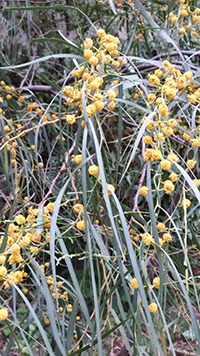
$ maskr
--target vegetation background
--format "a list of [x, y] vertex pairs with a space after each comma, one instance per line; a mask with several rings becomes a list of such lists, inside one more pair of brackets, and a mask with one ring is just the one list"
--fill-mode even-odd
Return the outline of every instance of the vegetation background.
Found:
[[200, 221], [199, 163], [200, 87], [199, 41], [200, 37], [200, 0], [135, 1], [113, 0], [42, 0], [2, 0], [0, 6], [0, 213], [0, 354], [5, 356], [24, 355], [56, 356], [75, 355], [123, 356], [130, 355], [174, 355], [200, 356], [200, 303], [199, 299], [200, 265]]

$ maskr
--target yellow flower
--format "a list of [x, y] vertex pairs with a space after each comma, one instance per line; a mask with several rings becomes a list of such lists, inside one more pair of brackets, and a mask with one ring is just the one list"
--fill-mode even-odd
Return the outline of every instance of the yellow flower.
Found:
[[66, 115], [66, 119], [67, 123], [71, 125], [75, 123], [76, 121], [75, 115]]
[[175, 187], [173, 183], [172, 184], [171, 180], [167, 180], [162, 183], [164, 183], [164, 187], [163, 188], [166, 194], [169, 194], [174, 191]]
[[47, 207], [48, 211], [53, 212], [54, 207], [55, 203], [56, 202], [51, 202], [49, 203], [48, 203], [46, 207]]
[[178, 175], [174, 172], [172, 172], [169, 177], [169, 178], [172, 182], [176, 182], [178, 178]]
[[192, 202], [188, 199], [184, 199], [181, 203], [181, 204], [182, 207], [186, 206], [186, 209], [190, 207], [191, 203]]
[[149, 245], [152, 241], [152, 236], [148, 233], [143, 233], [145, 234], [141, 234], [142, 240], [146, 245]]
[[149, 311], [152, 313], [156, 313], [158, 309], [157, 304], [155, 303], [151, 303], [149, 306]]
[[77, 164], [81, 164], [82, 162], [82, 155], [80, 154], [81, 155], [76, 155], [74, 158], [75, 163]]
[[152, 150], [151, 161], [157, 160], [161, 160], [162, 157], [161, 152], [160, 150]]
[[163, 223], [159, 223], [157, 224], [157, 228], [159, 231], [163, 231], [165, 228], [165, 224]]
[[160, 287], [160, 278], [159, 277], [155, 277], [153, 280], [153, 286], [157, 289], [161, 288]]
[[111, 191], [115, 192], [115, 187], [113, 185], [109, 184], [107, 186], [108, 194], [111, 195], [112, 195]]
[[196, 95], [195, 94], [192, 94], [188, 95], [188, 101], [193, 104], [195, 104], [197, 99]]
[[7, 270], [6, 267], [2, 266], [0, 266], [0, 281], [2, 281], [7, 274]]
[[152, 139], [151, 136], [148, 135], [144, 137], [143, 140], [145, 144], [151, 144], [152, 143]]
[[107, 106], [107, 107], [109, 110], [113, 110], [115, 108], [116, 104], [114, 101], [111, 101]]
[[103, 38], [106, 34], [106, 32], [102, 29], [98, 29], [97, 32], [97, 36], [101, 38]]
[[148, 187], [144, 186], [143, 185], [140, 189], [140, 195], [145, 196], [149, 195], [148, 194]]
[[[2, 254], [0, 254], [0, 264], [4, 264], [6, 260], [6, 256], [5, 256]], [[1, 273], [0, 272], [0, 274], [1, 274]]]
[[155, 86], [159, 86], [160, 85], [160, 81], [157, 76], [153, 74], [154, 75], [150, 75], [148, 76], [149, 82]]
[[115, 97], [116, 99], [117, 93], [113, 90], [111, 89], [110, 91], [109, 89], [107, 93], [110, 100], [110, 101], [114, 101]]
[[169, 242], [173, 239], [172, 238], [171, 234], [167, 233], [164, 233], [163, 235], [163, 239], [165, 242]]
[[178, 162], [179, 158], [178, 156], [173, 153], [169, 153], [167, 158], [168, 160], [172, 160], [176, 162]]
[[191, 139], [191, 146], [194, 147], [199, 147], [200, 146], [200, 142], [199, 139]]
[[196, 163], [196, 161], [194, 160], [187, 160], [186, 162], [189, 168], [192, 169], [195, 167]]
[[68, 304], [67, 307], [67, 312], [71, 313], [73, 309], [72, 305], [70, 304]]
[[2, 321], [6, 319], [7, 319], [8, 315], [8, 309], [7, 308], [4, 308], [0, 309], [0, 320], [2, 320]]
[[83, 220], [79, 221], [76, 225], [77, 228], [81, 231], [85, 229], [85, 222], [86, 221]]
[[96, 65], [98, 62], [98, 58], [97, 57], [93, 55], [94, 56], [90, 57], [91, 58], [87, 61], [92, 65]]
[[133, 278], [130, 282], [132, 288], [137, 289], [138, 287], [138, 283], [136, 278]]
[[91, 49], [93, 45], [93, 40], [90, 38], [86, 38], [84, 41], [84, 48], [87, 49]]
[[199, 180], [195, 179], [194, 178], [193, 183], [197, 186], [195, 187], [199, 187]]
[[82, 213], [84, 209], [83, 205], [81, 204], [75, 204], [73, 207], [74, 211], [79, 214], [80, 213]]
[[85, 49], [87, 50], [84, 50], [84, 56], [87, 61], [93, 56], [93, 51], [89, 49]]
[[169, 127], [164, 127], [162, 128], [162, 132], [167, 136], [171, 136], [173, 133], [173, 129], [172, 128], [168, 126]]
[[93, 165], [89, 167], [88, 171], [90, 175], [95, 176], [99, 173], [99, 167], [95, 165]]
[[50, 320], [48, 316], [44, 316], [44, 321], [45, 325], [49, 325], [50, 324]]
[[17, 224], [19, 225], [23, 225], [24, 224], [26, 219], [25, 218], [23, 215], [19, 214], [20, 215], [16, 215], [14, 219]]
[[170, 161], [166, 160], [162, 160], [160, 164], [162, 169], [165, 170], [167, 170], [171, 168], [172, 163]]

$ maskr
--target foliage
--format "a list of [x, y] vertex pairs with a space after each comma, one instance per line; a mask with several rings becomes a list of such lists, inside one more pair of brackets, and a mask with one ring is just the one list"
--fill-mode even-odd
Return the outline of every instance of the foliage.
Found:
[[35, 350], [42, 355], [111, 355], [118, 341], [133, 355], [176, 355], [182, 342], [190, 354], [198, 355], [200, 342], [199, 321], [199, 272], [200, 248], [198, 239], [200, 202], [199, 183], [199, 126], [200, 122], [199, 105], [200, 99], [198, 46], [200, 15], [200, 3], [196, 1], [111, 1], [74, 1], [70, 5], [65, 1], [36, 2], [28, 1], [3, 1], [0, 23], [3, 29], [1, 43], [0, 92], [1, 158], [0, 175], [1, 200], [0, 205], [0, 274], [1, 288], [0, 317], [5, 335], [10, 337], [3, 353], [7, 356], [14, 346], [23, 354], [33, 355]]

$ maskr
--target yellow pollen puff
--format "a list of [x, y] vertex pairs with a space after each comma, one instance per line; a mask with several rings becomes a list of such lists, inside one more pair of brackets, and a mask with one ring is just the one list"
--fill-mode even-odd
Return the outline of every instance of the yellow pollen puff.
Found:
[[76, 121], [75, 115], [66, 115], [66, 120], [68, 124], [73, 125]]
[[39, 162], [38, 164], [42, 169], [44, 165], [42, 162]]
[[164, 182], [164, 186], [163, 188], [166, 194], [169, 194], [173, 192], [175, 188], [174, 184], [170, 181], [172, 180], [167, 180], [165, 181]]
[[160, 163], [161, 167], [163, 170], [167, 170], [171, 168], [172, 163], [170, 161], [166, 160], [162, 160]]
[[3, 308], [1, 309], [0, 310], [0, 320], [2, 321], [6, 319], [7, 319], [8, 315], [8, 309], [7, 308]]
[[149, 75], [148, 78], [149, 82], [155, 86], [159, 86], [160, 85], [160, 81], [158, 77], [156, 75], [152, 74], [153, 75]]
[[109, 110], [113, 110], [116, 106], [115, 102], [113, 101], [111, 101], [107, 106], [107, 107]]
[[161, 288], [160, 287], [160, 278], [159, 277], [155, 277], [153, 280], [153, 286], [157, 289]]
[[150, 103], [152, 103], [156, 101], [156, 95], [152, 93], [150, 93], [147, 98], [147, 101]]
[[148, 187], [146, 186], [142, 186], [140, 189], [140, 195], [145, 196], [149, 195], [148, 194]]
[[136, 278], [133, 278], [130, 282], [132, 288], [137, 289], [138, 287], [138, 283]]
[[194, 179], [193, 182], [196, 186], [197, 187], [199, 187], [199, 183], [200, 185], [199, 180], [195, 179]]
[[172, 182], [176, 182], [178, 179], [178, 175], [174, 172], [172, 172], [169, 177], [169, 178]]
[[73, 207], [74, 211], [79, 214], [80, 213], [82, 213], [84, 209], [83, 205], [81, 204], [75, 204]]
[[101, 38], [105, 37], [106, 36], [106, 32], [102, 29], [98, 29], [97, 32], [97, 36]]
[[168, 114], [168, 107], [163, 103], [161, 103], [158, 108], [159, 112], [162, 116], [167, 116]]
[[[6, 260], [6, 256], [5, 256], [2, 254], [0, 254], [0, 264], [4, 264]], [[1, 274], [1, 273], [0, 272], [0, 274]]]
[[141, 234], [142, 240], [146, 245], [149, 245], [152, 241], [152, 236], [148, 233], [143, 233], [145, 234]]
[[165, 224], [163, 223], [158, 223], [157, 226], [158, 231], [163, 231], [165, 228]]
[[77, 164], [81, 164], [82, 162], [82, 155], [80, 154], [81, 155], [76, 155], [74, 158], [75, 163]]
[[147, 135], [147, 136], [144, 137], [143, 140], [145, 144], [151, 144], [152, 142], [152, 137]]
[[172, 153], [168, 154], [168, 155], [167, 159], [170, 160], [174, 160], [172, 161], [178, 162], [179, 158], [178, 156], [173, 153]]
[[0, 280], [1, 282], [4, 278], [4, 276], [5, 278], [7, 274], [7, 270], [6, 267], [2, 266], [0, 266]]
[[95, 176], [99, 173], [99, 167], [95, 165], [93, 165], [89, 167], [88, 171], [90, 175]]
[[70, 304], [68, 304], [67, 307], [67, 312], [71, 313], [73, 309], [72, 305]]
[[187, 160], [186, 163], [189, 168], [192, 169], [195, 167], [196, 163], [196, 161], [194, 160]]
[[85, 222], [86, 221], [83, 220], [79, 221], [76, 225], [77, 229], [79, 229], [81, 231], [85, 229]]
[[149, 306], [149, 311], [152, 313], [156, 313], [158, 309], [157, 304], [155, 303], [151, 303]]
[[186, 31], [185, 27], [183, 27], [179, 29], [180, 34], [184, 34]]
[[23, 225], [24, 224], [26, 220], [24, 216], [20, 214], [18, 215], [16, 215], [14, 219], [15, 221], [18, 225]]
[[199, 147], [200, 145], [200, 140], [198, 139], [191, 139], [190, 142], [191, 142], [191, 146], [194, 147]]
[[98, 58], [95, 56], [94, 56], [90, 57], [91, 58], [87, 61], [92, 65], [97, 65], [98, 61]]
[[111, 191], [115, 192], [115, 187], [113, 185], [109, 184], [107, 186], [107, 190], [109, 195], [112, 195], [112, 192]]
[[165, 242], [169, 242], [173, 239], [172, 238], [171, 234], [167, 233], [164, 233], [163, 235], [163, 239]]
[[93, 40], [90, 38], [86, 38], [84, 41], [84, 48], [87, 49], [91, 49], [93, 45]]
[[187, 210], [190, 206], [191, 204], [191, 201], [188, 199], [184, 199], [181, 203], [181, 204], [182, 207], [186, 207]]
[[85, 49], [87, 50], [84, 50], [84, 56], [87, 61], [93, 56], [93, 51], [89, 49]]

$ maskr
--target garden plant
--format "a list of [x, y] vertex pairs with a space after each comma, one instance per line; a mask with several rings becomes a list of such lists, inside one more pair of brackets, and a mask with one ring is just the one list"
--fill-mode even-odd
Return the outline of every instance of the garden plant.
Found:
[[126, 0], [25, 0], [2, 0], [0, 6], [0, 258], [0, 356], [24, 355], [57, 356], [75, 355], [92, 356], [153, 356], [200, 355], [200, 172], [200, 0]]

